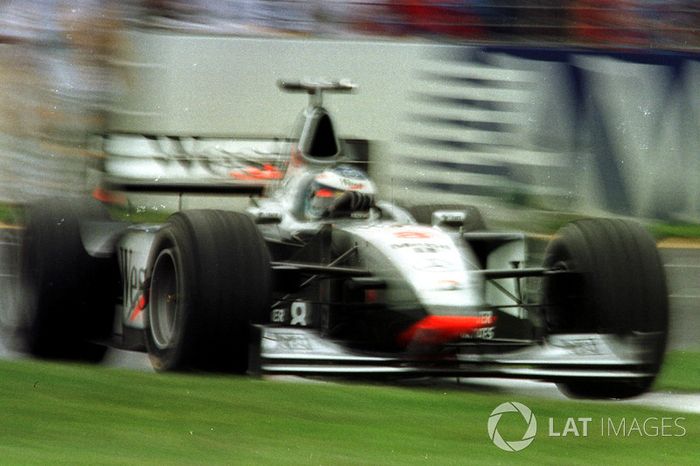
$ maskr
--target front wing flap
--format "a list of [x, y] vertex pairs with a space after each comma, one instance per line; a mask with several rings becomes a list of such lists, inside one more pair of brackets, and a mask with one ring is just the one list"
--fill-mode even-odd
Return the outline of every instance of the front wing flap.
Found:
[[505, 352], [487, 351], [494, 344], [485, 345], [476, 352], [472, 350], [447, 354], [425, 353], [378, 354], [352, 350], [343, 345], [325, 338], [313, 329], [266, 326], [255, 326], [250, 368], [252, 372], [263, 375], [282, 374], [298, 375], [377, 376], [439, 376], [523, 378], [545, 380], [554, 382], [574, 377], [581, 378], [624, 379], [648, 377], [654, 374], [654, 360], [650, 349], [658, 335], [641, 333], [624, 337], [604, 334], [575, 334], [553, 335], [524, 347]]

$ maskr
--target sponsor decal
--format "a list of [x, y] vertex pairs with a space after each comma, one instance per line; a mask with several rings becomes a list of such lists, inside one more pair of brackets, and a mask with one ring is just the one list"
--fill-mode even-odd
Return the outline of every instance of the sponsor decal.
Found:
[[360, 190], [365, 188], [365, 184], [357, 181], [356, 179], [342, 178], [340, 178], [339, 181], [343, 186], [345, 188], [349, 190]]
[[283, 173], [275, 166], [269, 164], [265, 164], [260, 168], [253, 166], [244, 167], [230, 172], [229, 176], [235, 179], [243, 181], [274, 180], [278, 180], [283, 178]]
[[432, 233], [428, 231], [404, 230], [392, 233], [395, 237], [405, 239], [427, 239], [432, 237]]
[[489, 340], [495, 338], [495, 326], [492, 326], [495, 320], [495, 318], [492, 311], [480, 311], [478, 314], [482, 321], [485, 327], [480, 328], [475, 331], [471, 334], [463, 335], [463, 338], [470, 338], [485, 339]]
[[142, 292], [146, 276], [146, 271], [144, 267], [136, 267], [133, 262], [134, 251], [126, 248], [120, 248], [119, 254], [120, 254], [121, 273], [124, 281], [123, 298], [125, 309], [133, 309], [137, 303], [137, 301]]
[[440, 290], [453, 290], [462, 289], [463, 287], [459, 281], [451, 279], [444, 279], [436, 282], [435, 289]]
[[407, 242], [405, 243], [397, 243], [391, 244], [391, 249], [401, 249], [410, 248], [413, 252], [418, 253], [437, 253], [441, 251], [449, 250], [450, 246], [446, 244], [435, 243], [425, 242]]
[[426, 258], [421, 258], [413, 263], [412, 266], [415, 270], [424, 271], [452, 271], [457, 268], [455, 264], [447, 260], [431, 257]]
[[471, 333], [473, 331], [486, 325], [493, 325], [494, 319], [485, 320], [480, 316], [459, 316], [449, 315], [445, 316], [435, 315], [429, 315], [419, 320], [400, 333], [397, 337], [397, 342], [401, 345], [405, 346], [412, 345], [432, 345], [441, 344], [459, 339], [462, 335]]
[[277, 334], [275, 338], [278, 345], [280, 349], [284, 350], [293, 351], [311, 351], [313, 348], [311, 343], [309, 339], [304, 335], [295, 334], [289, 333], [291, 334]]
[[576, 355], [597, 355], [605, 353], [600, 346], [600, 343], [597, 339], [589, 337], [568, 337], [549, 341], [552, 346], [563, 348]]
[[333, 168], [334, 172], [341, 176], [351, 178], [366, 179], [366, 176], [364, 172], [354, 167], [347, 165], [340, 165]]

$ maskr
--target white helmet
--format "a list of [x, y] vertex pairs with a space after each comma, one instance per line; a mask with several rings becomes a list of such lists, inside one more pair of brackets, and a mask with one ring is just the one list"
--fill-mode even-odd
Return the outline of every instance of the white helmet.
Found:
[[364, 172], [349, 165], [341, 165], [324, 170], [316, 175], [310, 183], [306, 191], [304, 201], [304, 215], [311, 219], [318, 219], [329, 215], [338, 205], [338, 201], [346, 192], [355, 193], [346, 197], [348, 201], [342, 208], [346, 211], [366, 211], [371, 207], [376, 190], [374, 185]]

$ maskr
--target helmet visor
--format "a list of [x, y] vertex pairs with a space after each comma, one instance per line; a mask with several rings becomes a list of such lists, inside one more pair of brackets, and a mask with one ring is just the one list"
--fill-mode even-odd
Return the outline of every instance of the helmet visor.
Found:
[[305, 214], [307, 217], [317, 219], [323, 217], [335, 200], [342, 195], [344, 191], [337, 189], [326, 187], [314, 182], [305, 203]]

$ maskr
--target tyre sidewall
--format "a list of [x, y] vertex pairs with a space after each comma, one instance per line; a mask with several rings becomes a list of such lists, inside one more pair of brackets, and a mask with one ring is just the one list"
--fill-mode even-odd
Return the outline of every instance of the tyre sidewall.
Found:
[[20, 299], [17, 337], [23, 350], [41, 358], [77, 360], [88, 362], [97, 362], [102, 359], [107, 348], [92, 341], [107, 339], [111, 333], [114, 313], [114, 296], [109, 292], [116, 290], [117, 268], [115, 258], [93, 258], [86, 252], [81, 239], [80, 221], [93, 218], [103, 219], [107, 215], [102, 206], [82, 200], [49, 200], [30, 207], [20, 248]]
[[[162, 230], [157, 239], [149, 264], [155, 266], [158, 258], [163, 251], [169, 249], [173, 255], [177, 286], [176, 324], [173, 333], [170, 347], [162, 348], [156, 344], [151, 325], [151, 320], [153, 288], [149, 288], [149, 306], [145, 321], [146, 347], [153, 366], [156, 370], [179, 370], [186, 369], [192, 362], [186, 360], [182, 348], [186, 346], [191, 338], [186, 331], [192, 332], [193, 324], [191, 320], [192, 313], [188, 312], [191, 307], [191, 297], [188, 291], [192, 285], [191, 280], [193, 261], [183, 251], [186, 247], [181, 242], [173, 231], [173, 226], [169, 225]], [[152, 267], [148, 276], [152, 277], [155, 271]]]
[[[160, 370], [197, 370], [245, 373], [248, 363], [249, 323], [262, 320], [269, 308], [271, 277], [267, 247], [259, 231], [249, 218], [240, 213], [219, 211], [195, 210], [174, 214], [155, 240], [149, 264], [153, 264], [162, 250], [172, 248], [178, 276], [177, 335], [172, 348], [157, 348], [150, 323], [150, 305], [145, 329], [147, 348], [153, 359], [154, 367]], [[149, 270], [148, 277], [152, 276], [153, 270]]]

